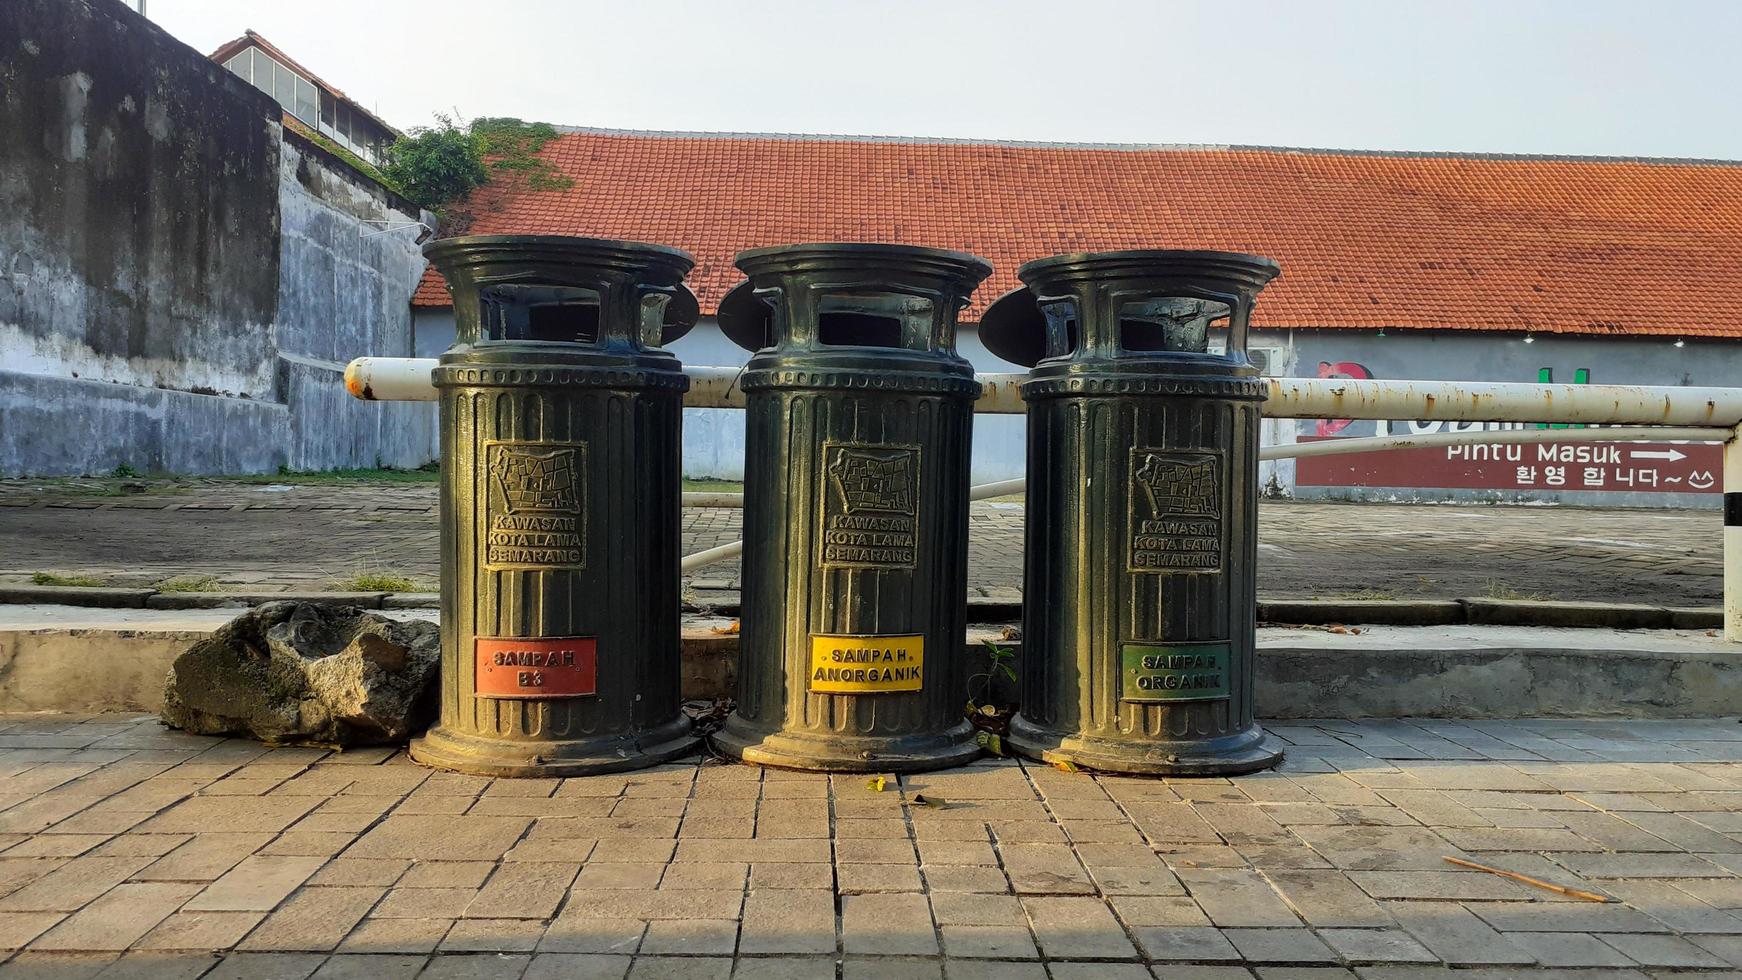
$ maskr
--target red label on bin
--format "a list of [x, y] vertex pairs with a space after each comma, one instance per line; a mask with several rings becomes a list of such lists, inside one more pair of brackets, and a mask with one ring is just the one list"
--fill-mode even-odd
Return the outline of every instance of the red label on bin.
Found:
[[596, 694], [596, 637], [527, 638], [501, 637], [478, 637], [475, 648], [475, 695], [481, 697], [517, 699], [562, 698]]

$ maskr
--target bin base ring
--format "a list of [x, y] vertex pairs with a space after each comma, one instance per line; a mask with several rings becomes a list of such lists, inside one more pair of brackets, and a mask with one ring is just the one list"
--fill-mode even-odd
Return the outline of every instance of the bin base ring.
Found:
[[717, 748], [745, 763], [774, 768], [825, 772], [910, 773], [957, 767], [972, 761], [981, 754], [974, 730], [966, 720], [942, 733], [900, 736], [865, 736], [845, 734], [815, 735], [801, 732], [757, 730], [729, 715], [724, 727], [711, 738]]
[[1144, 741], [1104, 738], [1053, 729], [1033, 723], [1019, 713], [1013, 717], [1004, 743], [1020, 755], [1050, 764], [1066, 762], [1089, 769], [1113, 773], [1170, 776], [1227, 776], [1248, 774], [1270, 768], [1283, 761], [1283, 749], [1255, 723], [1233, 734], [1202, 740], [1162, 740]]
[[643, 769], [692, 752], [699, 745], [690, 720], [682, 715], [666, 724], [635, 735], [605, 735], [574, 739], [527, 741], [512, 741], [455, 731], [437, 726], [410, 742], [409, 753], [413, 760], [428, 767], [476, 775], [499, 777], [559, 777], [593, 775]]

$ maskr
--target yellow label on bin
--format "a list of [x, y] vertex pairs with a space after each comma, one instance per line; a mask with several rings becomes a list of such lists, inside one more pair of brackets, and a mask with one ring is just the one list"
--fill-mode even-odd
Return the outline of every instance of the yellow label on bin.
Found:
[[918, 691], [923, 687], [923, 636], [917, 634], [895, 635], [846, 635], [812, 634], [809, 690], [818, 693], [866, 694]]

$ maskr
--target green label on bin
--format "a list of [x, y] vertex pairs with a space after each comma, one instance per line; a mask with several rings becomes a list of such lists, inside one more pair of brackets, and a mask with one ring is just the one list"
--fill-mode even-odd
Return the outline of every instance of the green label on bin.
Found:
[[1122, 649], [1122, 699], [1128, 701], [1186, 701], [1223, 699], [1229, 696], [1229, 666], [1230, 644], [1224, 641], [1159, 645], [1128, 643]]

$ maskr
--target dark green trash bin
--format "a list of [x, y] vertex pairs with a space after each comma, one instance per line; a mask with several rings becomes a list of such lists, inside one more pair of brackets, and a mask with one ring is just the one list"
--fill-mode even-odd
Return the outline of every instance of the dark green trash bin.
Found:
[[722, 749], [748, 762], [779, 767], [849, 771], [913, 771], [961, 764], [978, 754], [973, 731], [963, 717], [968, 478], [973, 404], [980, 390], [970, 365], [955, 350], [956, 315], [991, 266], [973, 255], [897, 245], [812, 244], [750, 250], [736, 258], [748, 278], [720, 306], [719, 325], [736, 343], [755, 352], [741, 381], [748, 400], [739, 696], [716, 741]]
[[[1221, 252], [1154, 250], [1056, 256], [1027, 263], [1018, 272], [1027, 288], [1003, 296], [982, 320], [980, 337], [997, 356], [1034, 368], [1021, 388], [1029, 416], [1021, 707], [1012, 721], [1008, 744], [1029, 757], [1117, 772], [1180, 775], [1236, 774], [1270, 767], [1282, 756], [1253, 718], [1257, 469], [1262, 382], [1246, 354], [1248, 322], [1255, 296], [1281, 270], [1271, 259]], [[1210, 340], [1222, 339], [1226, 350], [1212, 353]]]
[[676, 357], [660, 348], [694, 325], [695, 299], [680, 283], [694, 261], [683, 251], [656, 245], [564, 237], [475, 236], [434, 242], [424, 252], [451, 284], [457, 338], [433, 374], [440, 396], [442, 463], [442, 674], [439, 723], [410, 747], [413, 758], [430, 766], [494, 776], [562, 776], [641, 768], [687, 752], [696, 744], [681, 708], [679, 611], [681, 398], [689, 383]]

